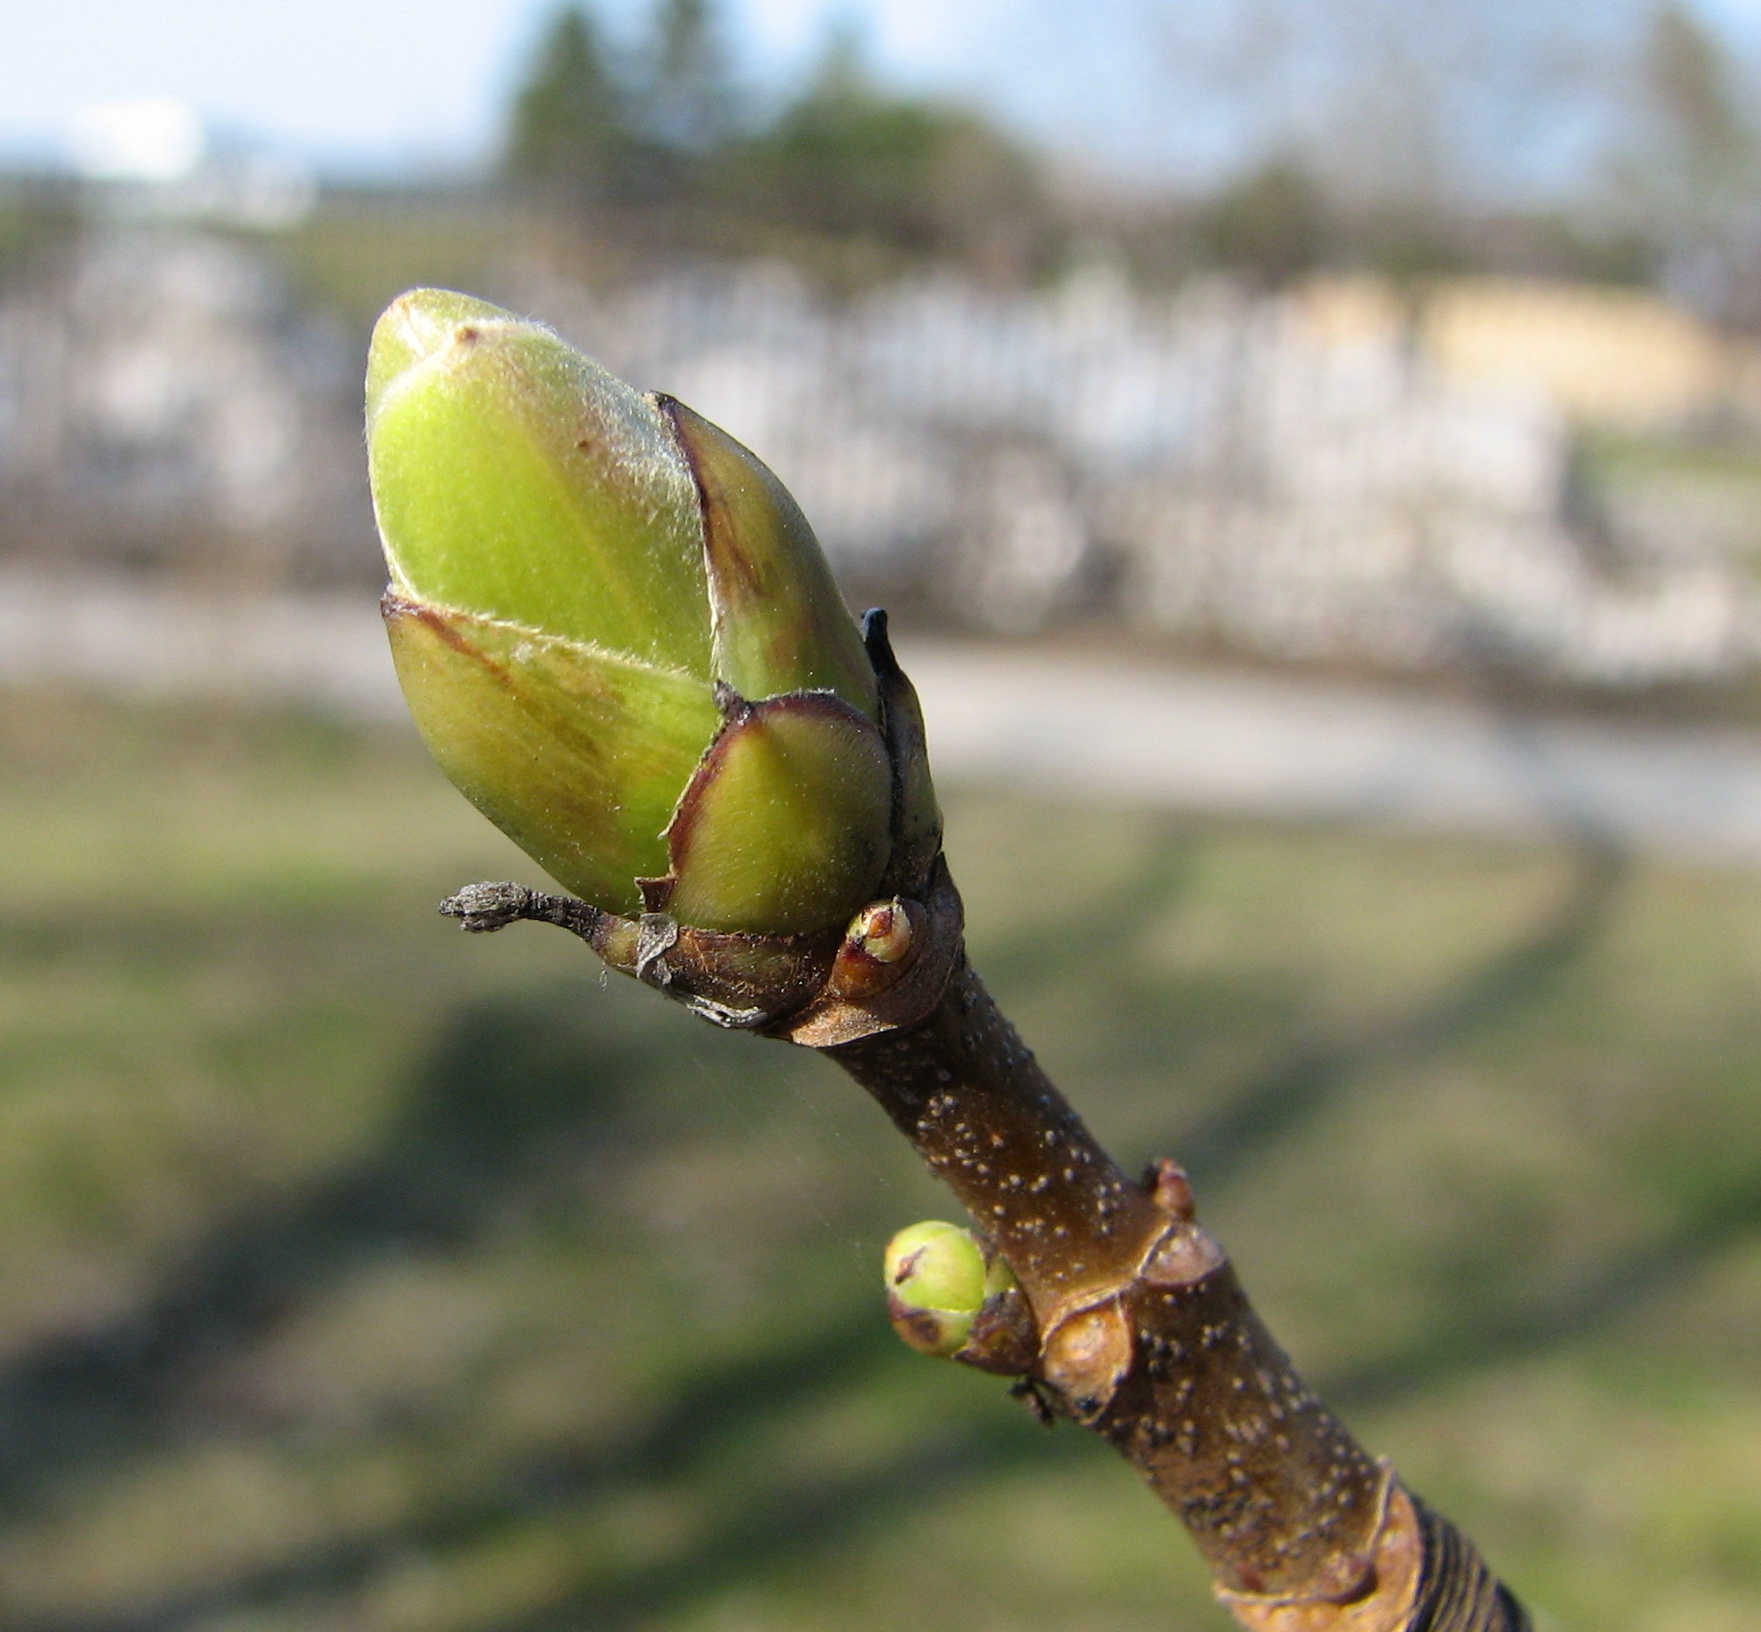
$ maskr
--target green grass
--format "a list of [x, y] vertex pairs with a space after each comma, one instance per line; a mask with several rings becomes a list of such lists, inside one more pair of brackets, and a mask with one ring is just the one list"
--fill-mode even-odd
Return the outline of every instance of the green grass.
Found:
[[[536, 875], [446, 787], [408, 738], [284, 718], [145, 712], [18, 694], [0, 702], [0, 1360], [0, 1627], [42, 1632], [564, 1632], [892, 1632], [1193, 1632], [1224, 1626], [1184, 1538], [1105, 1448], [1072, 1430], [1040, 1431], [993, 1382], [906, 1353], [885, 1329], [876, 1284], [880, 1245], [896, 1225], [948, 1210], [879, 1117], [833, 1068], [777, 1046], [716, 1033], [595, 967], [567, 937], [537, 926], [470, 940], [433, 914], [438, 897], [472, 877]], [[1276, 1330], [1369, 1442], [1472, 1531], [1520, 1590], [1584, 1632], [1738, 1632], [1761, 1618], [1761, 875], [1541, 847], [1092, 811], [967, 790], [950, 796], [950, 852], [967, 894], [974, 955], [1050, 1068], [1127, 1162], [1178, 1153]]]

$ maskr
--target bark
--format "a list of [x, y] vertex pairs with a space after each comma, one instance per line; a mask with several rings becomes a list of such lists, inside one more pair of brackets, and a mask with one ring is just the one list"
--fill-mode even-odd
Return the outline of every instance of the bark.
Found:
[[1008, 1262], [1026, 1294], [1038, 1340], [1032, 1380], [1059, 1412], [1109, 1439], [1187, 1526], [1214, 1571], [1218, 1595], [1244, 1626], [1292, 1632], [1519, 1632], [1528, 1619], [1459, 1531], [1411, 1497], [1386, 1465], [1372, 1459], [1302, 1381], [1250, 1306], [1221, 1245], [1195, 1219], [1184, 1175], [1173, 1162], [1158, 1163], [1144, 1186], [1131, 1181], [1096, 1143], [962, 958], [931, 1016], [916, 1025], [825, 1051], [869, 1091]]
[[1254, 1312], [1219, 1242], [1197, 1222], [1184, 1171], [1165, 1159], [1139, 1184], [1120, 1171], [1043, 1072], [964, 958], [962, 903], [945, 864], [918, 700], [888, 645], [885, 613], [871, 612], [863, 623], [893, 775], [892, 853], [876, 900], [842, 931], [780, 936], [703, 931], [654, 911], [633, 919], [512, 884], [476, 884], [442, 906], [469, 930], [490, 931], [524, 918], [559, 924], [581, 937], [608, 963], [721, 1025], [755, 1030], [825, 1053], [865, 1087], [963, 1205], [1020, 1285], [986, 1303], [958, 1360], [1022, 1380], [1034, 1403], [1106, 1436], [1186, 1525], [1213, 1570], [1217, 1595], [1242, 1625], [1258, 1632], [1528, 1632], [1530, 1620], [1463, 1535], [1407, 1492], [1389, 1466], [1372, 1458], [1305, 1385]]
[[471, 886], [442, 907], [471, 930], [493, 930], [522, 919], [554, 923], [584, 938], [605, 960], [718, 1023], [756, 1029], [826, 1053], [863, 1086], [971, 1214], [980, 1232], [1012, 1269], [1020, 1287], [986, 1305], [959, 1360], [1021, 1379], [1037, 1404], [1107, 1437], [1187, 1527], [1213, 1570], [1217, 1595], [1241, 1625], [1259, 1632], [1529, 1632], [1529, 1617], [1458, 1530], [1408, 1492], [1388, 1465], [1371, 1457], [1304, 1383], [1253, 1310], [1220, 1243], [1198, 1223], [1184, 1171], [1166, 1158], [1136, 1183], [1103, 1151], [997, 1007], [964, 956], [960, 899], [938, 854], [914, 894], [866, 910], [835, 949], [819, 939], [724, 936], [683, 929], [657, 913], [636, 921], [510, 883]]

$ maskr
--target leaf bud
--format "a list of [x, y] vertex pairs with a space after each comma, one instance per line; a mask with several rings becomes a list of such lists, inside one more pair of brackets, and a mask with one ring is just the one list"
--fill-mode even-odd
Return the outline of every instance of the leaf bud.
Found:
[[739, 935], [798, 936], [839, 927], [876, 894], [896, 849], [921, 849], [940, 829], [921, 766], [895, 768], [874, 666], [803, 515], [776, 477], [742, 445], [673, 399], [642, 396], [542, 327], [465, 295], [419, 289], [397, 300], [376, 326], [368, 372], [368, 463], [391, 583], [383, 605], [400, 682], [418, 727], [441, 768], [480, 809], [565, 887], [593, 907], [618, 915], [665, 914], [685, 927]]
[[901, 1339], [918, 1351], [941, 1359], [955, 1355], [965, 1344], [987, 1295], [987, 1269], [984, 1252], [969, 1231], [943, 1221], [924, 1221], [897, 1232], [885, 1249], [884, 1268], [890, 1320]]

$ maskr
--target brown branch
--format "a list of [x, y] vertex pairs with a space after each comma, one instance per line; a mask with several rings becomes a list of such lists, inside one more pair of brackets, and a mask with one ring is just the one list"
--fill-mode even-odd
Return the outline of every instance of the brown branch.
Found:
[[[1252, 1309], [1219, 1242], [1196, 1221], [1184, 1171], [1165, 1159], [1139, 1185], [1120, 1171], [1044, 1073], [963, 956], [959, 897], [939, 856], [912, 898], [863, 913], [837, 949], [687, 932], [656, 914], [632, 923], [571, 900], [505, 884], [473, 886], [442, 906], [476, 932], [528, 918], [570, 928], [609, 962], [724, 1025], [754, 1026], [826, 1053], [870, 1092], [1013, 1270], [1021, 1289], [958, 1357], [987, 1370], [1023, 1376], [1039, 1401], [1108, 1438], [1188, 1527], [1213, 1570], [1218, 1598], [1254, 1632], [1527, 1632], [1530, 1620], [1463, 1535], [1407, 1492], [1387, 1465], [1373, 1459], [1305, 1385]], [[907, 956], [880, 968], [864, 948], [878, 909], [896, 939], [901, 908], [910, 927]], [[818, 996], [777, 1001], [818, 981]]]
[[1106, 1436], [1185, 1523], [1215, 1572], [1218, 1595], [1245, 1626], [1290, 1632], [1518, 1632], [1528, 1620], [1458, 1531], [1413, 1500], [1385, 1466], [1373, 1460], [1302, 1382], [1251, 1308], [1219, 1243], [1195, 1221], [1183, 1173], [1171, 1162], [1158, 1164], [1147, 1187], [1132, 1183], [1100, 1148], [963, 960], [933, 1014], [917, 1026], [827, 1050], [878, 1102], [995, 1244], [1022, 1284], [1040, 1333], [1034, 1379], [1063, 1414]]
[[964, 958], [962, 905], [945, 863], [917, 701], [889, 646], [884, 612], [864, 622], [894, 774], [893, 854], [877, 900], [840, 932], [772, 937], [691, 929], [656, 911], [635, 920], [507, 883], [472, 886], [441, 908], [477, 932], [529, 918], [570, 928], [606, 961], [718, 1024], [762, 1031], [827, 1054], [864, 1086], [963, 1205], [1020, 1285], [985, 1306], [957, 1359], [1023, 1380], [1036, 1402], [1107, 1437], [1187, 1526], [1213, 1569], [1218, 1597], [1254, 1632], [1527, 1632], [1529, 1619], [1460, 1533], [1409, 1495], [1387, 1464], [1374, 1460], [1306, 1387], [1252, 1309], [1219, 1242], [1196, 1221], [1185, 1172], [1163, 1160], [1140, 1186], [1121, 1172], [1045, 1075]]

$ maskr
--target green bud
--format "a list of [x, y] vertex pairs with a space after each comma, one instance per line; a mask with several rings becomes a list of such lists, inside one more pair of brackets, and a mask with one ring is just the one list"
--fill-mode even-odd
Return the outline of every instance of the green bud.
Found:
[[988, 1294], [985, 1255], [969, 1231], [943, 1221], [925, 1221], [900, 1230], [887, 1245], [884, 1257], [889, 1316], [896, 1331], [913, 1348], [935, 1357], [951, 1357], [964, 1346]]
[[[677, 401], [643, 397], [543, 328], [469, 297], [429, 289], [402, 296], [376, 326], [368, 373], [369, 460], [375, 507], [392, 581], [384, 606], [399, 678], [418, 726], [441, 768], [477, 806], [576, 896], [613, 913], [660, 912], [699, 930], [795, 935], [841, 925], [875, 893], [894, 851], [895, 785], [872, 664], [803, 515], [773, 474], [747, 450]], [[939, 830], [927, 786], [907, 802], [906, 848]]]

